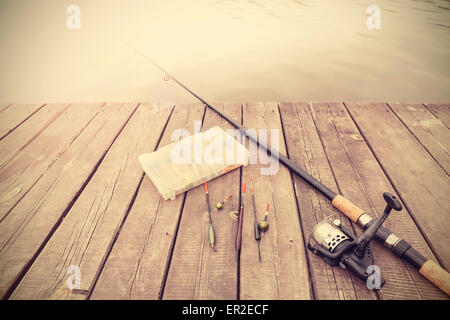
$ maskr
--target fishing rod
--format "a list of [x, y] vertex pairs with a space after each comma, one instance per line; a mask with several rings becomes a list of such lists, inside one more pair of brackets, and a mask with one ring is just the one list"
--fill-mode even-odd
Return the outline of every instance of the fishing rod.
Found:
[[258, 258], [261, 263], [261, 256], [260, 245], [261, 235], [260, 230], [258, 224], [256, 212], [256, 208], [254, 192], [253, 179], [250, 175], [250, 181], [252, 201], [253, 206], [254, 220], [254, 235], [255, 239], [257, 242], [258, 254]]
[[207, 182], [204, 183], [206, 199], [208, 212], [209, 224], [208, 231], [210, 244], [213, 249], [214, 249], [215, 241], [215, 235], [212, 222], [211, 209], [209, 194], [208, 190], [208, 186]]
[[[253, 131], [247, 129], [234, 121], [211, 104], [191, 90], [148, 57], [141, 52], [134, 48], [134, 51], [152, 64], [166, 75], [165, 80], [171, 79], [196, 98], [236, 128], [241, 134], [245, 135], [248, 139], [256, 144], [273, 158], [280, 161], [284, 165], [292, 172], [301, 178], [311, 186], [325, 196], [331, 202], [334, 207], [366, 231], [374, 222], [374, 219], [357, 206], [341, 195], [334, 192], [307, 172], [298, 166], [291, 160], [276, 150], [271, 148], [263, 142], [259, 141]], [[410, 263], [413, 266], [427, 279], [439, 288], [450, 297], [450, 274], [444, 269], [432, 260], [425, 257], [411, 246], [408, 242], [401, 238], [382, 226], [380, 226], [375, 233], [374, 237], [382, 243], [396, 255]]]

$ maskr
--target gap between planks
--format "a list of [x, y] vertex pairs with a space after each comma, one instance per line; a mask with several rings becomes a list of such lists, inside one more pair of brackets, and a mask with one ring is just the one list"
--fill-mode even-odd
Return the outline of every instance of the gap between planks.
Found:
[[[344, 104], [329, 103], [325, 104], [314, 103], [312, 109], [315, 110], [314, 117], [317, 129], [321, 136], [323, 144], [335, 173], [335, 177], [339, 183], [339, 191], [346, 197], [354, 202], [372, 216], [378, 216], [385, 206], [381, 194], [386, 191], [392, 192], [392, 186], [351, 118], [345, 108]], [[381, 244], [374, 242], [373, 248], [375, 255], [375, 262], [388, 271], [386, 277], [387, 285], [377, 293], [385, 299], [394, 298], [410, 298], [415, 299], [423, 297], [434, 298], [442, 298], [442, 294], [418, 275], [417, 271], [405, 262], [386, 250]], [[391, 218], [385, 222], [386, 227], [395, 233], [402, 236], [407, 240], [418, 250], [430, 258], [434, 255], [425, 241], [421, 236], [416, 224], [407, 214], [396, 215], [395, 224]], [[401, 272], [395, 277], [395, 272]]]
[[[376, 158], [380, 166], [388, 179], [390, 179], [389, 175], [383, 167], [380, 161], [376, 156], [376, 155], [372, 148], [371, 150], [372, 152]], [[238, 278], [237, 276], [238, 282], [238, 289], [239, 287], [239, 282], [240, 278], [239, 273], [239, 264], [238, 266]], [[292, 185], [295, 191], [295, 183], [291, 176]], [[136, 188], [136, 193], [137, 193], [139, 189], [142, 182], [142, 178], [141, 176], [141, 181], [137, 189]], [[370, 149], [371, 147], [369, 143], [363, 134], [363, 136]], [[339, 191], [341, 191], [337, 179], [336, 181], [337, 187]], [[242, 180], [242, 169], [239, 175], [240, 177], [240, 183]], [[298, 203], [296, 202], [298, 214], [300, 214], [300, 210], [298, 206]], [[165, 269], [167, 273], [170, 265], [170, 259], [168, 262], [169, 266]], [[96, 168], [89, 177], [90, 179], [94, 173], [95, 173]], [[418, 223], [413, 219], [419, 229], [420, 229], [420, 227]], [[122, 226], [125, 221], [127, 217], [126, 215], [122, 223]], [[284, 135], [284, 128], [282, 127], [283, 131], [283, 135], [284, 139], [286, 139]], [[394, 187], [395, 187], [391, 180], [390, 181], [391, 185]], [[181, 221], [181, 213], [180, 216], [178, 223]], [[355, 123], [357, 125], [356, 121], [352, 117], [352, 119]], [[409, 131], [409, 128], [403, 123], [403, 124]], [[128, 210], [130, 210], [134, 201], [130, 206]], [[103, 161], [103, 156], [98, 164], [99, 165], [101, 161], [102, 159]], [[406, 205], [405, 200], [404, 202], [402, 198], [402, 202]], [[183, 203], [182, 212], [184, 208], [184, 201]], [[172, 251], [171, 251], [169, 259], [170, 258], [171, 258]], [[241, 105], [241, 113], [242, 111], [243, 107]], [[333, 175], [335, 178], [336, 179], [334, 172], [333, 171]], [[206, 111], [203, 116], [204, 118], [206, 114]], [[160, 140], [163, 134], [163, 133], [161, 133]], [[74, 201], [71, 203], [75, 202], [76, 199], [74, 197]], [[325, 153], [327, 156], [328, 158], [328, 155], [325, 151]], [[282, 126], [283, 124], [283, 121], [281, 121]], [[360, 128], [358, 126], [358, 128], [360, 131], [361, 132]], [[89, 182], [89, 180], [87, 180], [86, 183]], [[239, 296], [239, 290], [238, 292], [238, 298]], [[83, 189], [85, 186], [86, 185], [83, 185]], [[116, 236], [116, 238], [118, 234], [117, 232]], [[280, 112], [280, 116], [281, 118], [281, 114]], [[410, 132], [411, 134], [413, 133], [411, 132]], [[416, 137], [415, 137], [416, 139], [418, 138]], [[240, 262], [239, 260], [238, 264]], [[279, 109], [279, 104], [278, 107]], [[388, 106], [390, 107], [389, 104]], [[116, 137], [117, 138], [118, 134]], [[113, 142], [114, 143], [115, 139]], [[291, 175], [292, 177], [292, 172]], [[400, 118], [399, 120], [401, 120]], [[162, 131], [164, 132], [164, 130]], [[398, 118], [398, 115], [397, 116]], [[167, 123], [166, 124], [167, 126]], [[122, 128], [123, 130], [123, 127]], [[317, 128], [316, 129], [317, 131]], [[120, 132], [119, 133], [120, 135]], [[322, 143], [323, 145], [323, 142]], [[329, 159], [328, 160], [329, 162]], [[332, 166], [331, 167], [332, 169]], [[247, 211], [248, 213], [248, 210]], [[179, 224], [178, 225], [179, 227]], [[304, 234], [303, 235], [304, 237]], [[176, 239], [175, 240], [176, 242]], [[174, 245], [175, 247], [175, 244]], [[112, 249], [112, 246], [111, 247]], [[173, 247], [172, 248], [173, 250]], [[164, 289], [164, 286], [163, 287]], [[161, 294], [162, 296], [162, 293]]]
[[[433, 214], [433, 210], [440, 211], [445, 210], [440, 206], [439, 199], [435, 199], [434, 195], [426, 193], [433, 191], [428, 189], [429, 185], [424, 182], [413, 187], [406, 188], [403, 186], [407, 177], [412, 180], [421, 178], [411, 174], [407, 176], [401, 176], [410, 168], [404, 168], [403, 172], [396, 170], [395, 163], [390, 165], [390, 161], [386, 161], [385, 156], [382, 160], [379, 153], [383, 150], [378, 146], [374, 146], [370, 140], [375, 138], [373, 136], [369, 139], [368, 135], [372, 132], [367, 128], [362, 128], [360, 122], [354, 117], [357, 112], [357, 104], [352, 104], [353, 111], [349, 110], [349, 103], [344, 103], [344, 106], [356, 125], [360, 133], [364, 138], [372, 153], [396, 192], [402, 201], [410, 216], [437, 260], [442, 265], [446, 265], [446, 260], [443, 260], [442, 256], [447, 256], [448, 254], [430, 229], [432, 227], [423, 223], [429, 221], [420, 215], [427, 211]], [[436, 164], [434, 160], [397, 117], [393, 112], [395, 119], [393, 121], [397, 120], [401, 125], [400, 130], [406, 131], [406, 138], [410, 138], [414, 142], [412, 146], [416, 155], [422, 157], [422, 161], [432, 161], [429, 163], [436, 166], [437, 170], [445, 174], [441, 167]], [[427, 198], [432, 211], [423, 206]], [[421, 197], [412, 195], [418, 191], [416, 189], [421, 190]], [[392, 154], [391, 158], [398, 156], [403, 156]], [[443, 184], [441, 177], [434, 177], [441, 179], [439, 182]], [[436, 172], [435, 168], [426, 168], [432, 170]], [[437, 224], [434, 227], [442, 227]], [[426, 169], [422, 167], [422, 170]]]
[[[132, 199], [127, 209], [124, 217], [115, 235], [111, 244], [106, 253], [105, 258], [100, 267], [97, 275], [94, 280], [92, 287], [87, 297], [88, 301], [90, 299], [101, 274], [110, 255], [120, 233], [134, 204], [136, 200], [137, 196], [142, 184], [143, 180], [145, 177], [145, 173], [143, 173], [140, 180], [138, 185], [135, 191]], [[159, 138], [156, 144], [154, 151], [158, 148], [172, 115], [173, 114], [174, 106], [172, 106], [172, 109], [168, 117], [162, 130]]]
[[[184, 208], [184, 194], [179, 195], [174, 201], [164, 201], [155, 188], [148, 177], [145, 177], [139, 190], [135, 201], [111, 252], [92, 294], [91, 299], [159, 299], [163, 293], [167, 271], [171, 261], [172, 250], [177, 237], [177, 230], [181, 213], [180, 208]], [[159, 148], [171, 142], [171, 133], [175, 130], [186, 125], [186, 121], [202, 119], [205, 107], [201, 106], [201, 116], [197, 117], [200, 113], [195, 111], [192, 103], [190, 108], [183, 108], [183, 106], [176, 106], [164, 132]], [[191, 130], [193, 125], [189, 124]], [[130, 248], [130, 243], [134, 245]]]
[[[21, 104], [17, 105], [18, 107], [29, 108], [31, 109], [20, 110], [12, 116], [9, 109], [14, 108], [15, 104], [10, 104], [3, 108], [0, 112], [0, 117], [4, 119], [0, 122], [2, 127], [5, 126], [10, 126], [8, 129], [4, 130], [0, 127], [0, 141], [7, 136], [36, 113], [37, 112], [46, 106], [45, 102], [44, 104]], [[4, 111], [8, 113], [6, 118], [3, 118], [5, 116], [1, 113]], [[3, 123], [4, 120], [7, 123]], [[7, 117], [10, 116], [12, 117]]]
[[[24, 265], [11, 286], [10, 285], [6, 292], [4, 298], [8, 298], [14, 291], [40, 254], [46, 245], [58, 228], [67, 213], [76, 202], [76, 201], [95, 173], [107, 153], [129, 120], [138, 108], [139, 104], [135, 104], [133, 108], [132, 104], [126, 108], [124, 106], [124, 113], [126, 116], [124, 120], [125, 121], [118, 125], [117, 130], [113, 136], [111, 137], [112, 139], [100, 156], [93, 169], [88, 175], [86, 180], [81, 184], [81, 188], [76, 191], [72, 200], [68, 201], [67, 206], [63, 209], [60, 217], [56, 221], [41, 243], [28, 262]], [[121, 109], [119, 108], [112, 114], [117, 116], [121, 114], [117, 110]], [[110, 120], [112, 123], [112, 119], [107, 118], [104, 121]], [[114, 125], [112, 125], [111, 130], [114, 130]], [[105, 125], [106, 121], [102, 126], [103, 127]], [[81, 132], [77, 135], [80, 136]]]

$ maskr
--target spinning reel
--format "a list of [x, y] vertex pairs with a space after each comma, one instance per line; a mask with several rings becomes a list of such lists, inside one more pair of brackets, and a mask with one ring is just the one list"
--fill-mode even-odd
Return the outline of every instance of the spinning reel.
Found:
[[[390, 193], [384, 192], [383, 197], [387, 204], [382, 215], [376, 219], [371, 221], [364, 233], [357, 237], [347, 228], [342, 225], [341, 221], [337, 219], [331, 222], [331, 216], [319, 223], [313, 231], [308, 242], [308, 249], [320, 257], [325, 261], [332, 266], [339, 266], [344, 269], [348, 269], [358, 276], [362, 280], [367, 283], [368, 278], [372, 273], [369, 272], [370, 267], [374, 265], [370, 244], [380, 226], [382, 225], [392, 209], [400, 211], [402, 206], [397, 198]], [[380, 278], [380, 283], [373, 288], [373, 290], [379, 290], [386, 281]], [[310, 241], [311, 237], [318, 243], [312, 246]]]

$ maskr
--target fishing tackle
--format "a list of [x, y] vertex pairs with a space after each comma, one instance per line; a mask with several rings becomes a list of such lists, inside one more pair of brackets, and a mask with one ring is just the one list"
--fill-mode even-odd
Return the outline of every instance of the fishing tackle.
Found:
[[[382, 215], [373, 221], [361, 236], [355, 236], [350, 230], [343, 226], [340, 220], [336, 219], [331, 223], [328, 218], [318, 224], [315, 228], [310, 236], [308, 243], [308, 249], [332, 266], [339, 266], [344, 269], [347, 269], [357, 275], [357, 277], [366, 282], [369, 289], [376, 290], [380, 289], [386, 281], [379, 276], [378, 283], [369, 283], [368, 280], [375, 270], [373, 256], [371, 252], [371, 241], [392, 210], [400, 211], [402, 206], [397, 198], [386, 191], [383, 196], [387, 204]], [[311, 237], [318, 243], [313, 246], [311, 244]]]
[[250, 180], [251, 192], [253, 208], [254, 218], [254, 233], [255, 239], [257, 242], [258, 254], [258, 258], [261, 263], [261, 256], [260, 245], [261, 235], [260, 230], [258, 224], [256, 212], [256, 207], [254, 193], [253, 179], [250, 175]]
[[204, 183], [204, 184], [208, 213], [209, 222], [209, 226], [208, 231], [210, 244], [213, 249], [214, 249], [215, 241], [215, 235], [212, 222], [211, 209], [207, 182]]
[[216, 204], [216, 208], [215, 211], [218, 210], [219, 210], [219, 211], [223, 209], [223, 206], [225, 203], [226, 202], [233, 197], [232, 196], [231, 194], [230, 196], [223, 201]]
[[[268, 219], [269, 207], [270, 206], [268, 202], [266, 208], [266, 209], [263, 220], [260, 221], [257, 225], [258, 229], [260, 233], [260, 239], [258, 243], [259, 247], [259, 255], [260, 253], [260, 248], [262, 241], [262, 235], [268, 230], [269, 226], [269, 224], [267, 220]], [[261, 258], [260, 257], [260, 260], [261, 262]], [[261, 257], [261, 255], [259, 256]]]
[[268, 202], [266, 209], [264, 217], [264, 219], [258, 223], [258, 226], [261, 232], [263, 233], [268, 230], [269, 226], [269, 224], [267, 220], [269, 211], [270, 204]]
[[236, 236], [235, 247], [237, 252], [237, 256], [238, 256], [241, 248], [242, 238], [243, 219], [244, 211], [244, 202], [245, 186], [246, 188], [245, 182], [242, 182], [241, 202], [239, 215], [238, 220], [238, 230]]
[[[363, 210], [341, 195], [337, 194], [287, 157], [276, 150], [271, 148], [262, 141], [258, 140], [253, 131], [247, 129], [223, 113], [216, 107], [211, 104], [184, 85], [151, 59], [133, 47], [135, 53], [140, 55], [149, 62], [164, 73], [168, 78], [172, 80], [232, 125], [242, 134], [257, 145], [264, 151], [287, 167], [290, 171], [301, 178], [316, 190], [323, 194], [331, 203], [338, 210], [362, 228], [366, 229], [375, 221]], [[450, 274], [434, 261], [425, 257], [411, 246], [408, 242], [402, 239], [384, 227], [380, 226], [376, 232], [374, 237], [382, 243], [396, 255], [410, 263], [421, 274], [450, 297]]]

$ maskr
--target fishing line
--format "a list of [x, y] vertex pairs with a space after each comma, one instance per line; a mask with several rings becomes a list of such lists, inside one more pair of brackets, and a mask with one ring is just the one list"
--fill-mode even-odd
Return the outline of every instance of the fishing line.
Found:
[[[187, 87], [150, 58], [134, 47], [133, 51], [141, 56], [165, 74], [164, 80], [168, 81], [171, 79], [188, 92], [227, 121], [237, 129], [251, 141], [270, 154], [271, 157], [279, 161], [301, 178], [316, 190], [323, 194], [326, 198], [330, 200], [333, 206], [359, 226], [365, 230], [375, 223], [374, 219], [363, 210], [341, 195], [334, 192], [291, 160], [274, 149], [270, 148], [256, 137], [253, 132], [247, 129], [234, 121]], [[425, 257], [411, 246], [408, 242], [402, 239], [384, 227], [380, 226], [374, 234], [375, 238], [381, 242], [395, 254], [401, 258], [407, 261], [413, 266], [426, 278], [450, 296], [450, 274], [434, 261]], [[240, 239], [236, 241], [236, 247], [240, 249]], [[242, 219], [241, 214], [238, 219]]]

